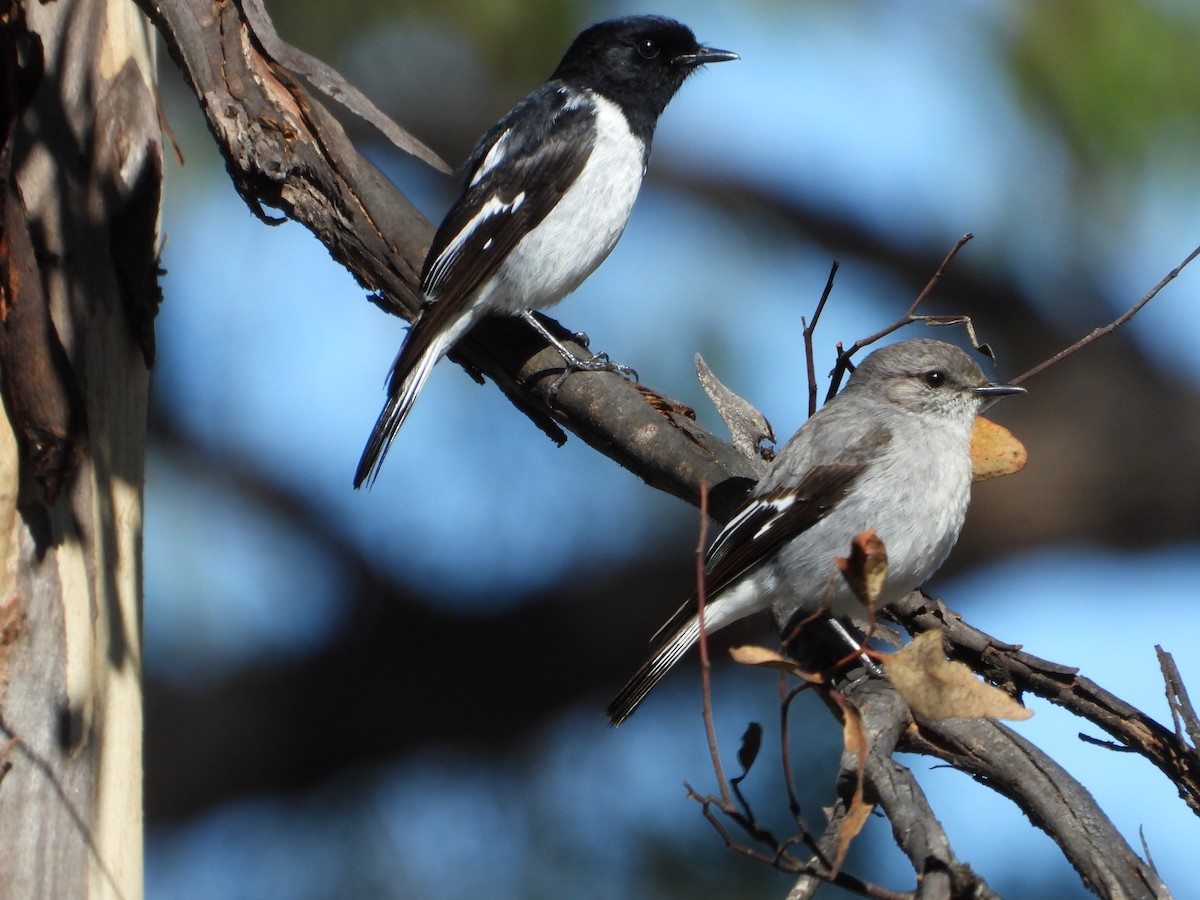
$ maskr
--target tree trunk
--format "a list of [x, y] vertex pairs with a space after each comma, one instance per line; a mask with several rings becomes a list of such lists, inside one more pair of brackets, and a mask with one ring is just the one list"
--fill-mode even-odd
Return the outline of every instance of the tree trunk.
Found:
[[151, 32], [129, 0], [59, 0], [45, 4], [14, 1], [0, 14], [0, 171], [4, 187], [0, 243], [0, 356], [5, 412], [0, 438], [0, 712], [0, 897], [141, 897], [142, 887], [141, 545], [148, 372], [153, 359], [153, 317], [158, 305], [156, 246], [162, 169]]

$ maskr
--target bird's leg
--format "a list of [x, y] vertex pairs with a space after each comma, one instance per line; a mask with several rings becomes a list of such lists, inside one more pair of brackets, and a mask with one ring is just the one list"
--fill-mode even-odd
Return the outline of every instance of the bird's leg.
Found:
[[571, 373], [577, 371], [609, 371], [637, 381], [639, 376], [632, 368], [612, 362], [605, 352], [597, 353], [586, 359], [578, 357], [573, 353], [534, 316], [531, 310], [527, 310], [521, 315], [541, 336], [557, 350], [565, 364], [564, 370], [550, 386], [549, 393], [551, 398], [555, 395], [562, 384]]
[[831, 616], [828, 621], [833, 630], [851, 647], [853, 652], [837, 665], [841, 665], [857, 656], [863, 663], [869, 673], [877, 677], [882, 675], [882, 669], [868, 656], [863, 645], [856, 640], [839, 620]]

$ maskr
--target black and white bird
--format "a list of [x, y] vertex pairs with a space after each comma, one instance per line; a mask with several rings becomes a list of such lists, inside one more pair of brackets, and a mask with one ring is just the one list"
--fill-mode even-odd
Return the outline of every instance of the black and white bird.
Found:
[[578, 360], [528, 312], [554, 304], [578, 287], [610, 253], [624, 230], [643, 178], [657, 120], [688, 75], [704, 64], [738, 59], [737, 54], [700, 45], [689, 27], [665, 17], [639, 16], [598, 23], [577, 36], [549, 80], [520, 102], [481, 138], [465, 166], [465, 186], [435, 235], [421, 274], [423, 305], [392, 366], [387, 388], [388, 398], [363, 453], [353, 482], [356, 488], [377, 477], [383, 459], [436, 362], [483, 316], [496, 313], [523, 316], [560, 351], [569, 369], [614, 368], [604, 356]]
[[[741, 508], [716, 538], [706, 555], [704, 627], [707, 635], [761, 610], [772, 609], [780, 634], [786, 634], [797, 620], [825, 610], [836, 617], [865, 612], [835, 569], [835, 558], [848, 556], [854, 536], [873, 528], [887, 547], [888, 571], [879, 606], [891, 604], [926, 581], [944, 563], [963, 526], [972, 479], [971, 438], [976, 414], [992, 398], [1024, 392], [1024, 388], [989, 383], [977, 364], [960, 349], [938, 340], [918, 339], [886, 346], [868, 355], [854, 372], [843, 391], [820, 408], [787, 442]], [[666, 673], [700, 637], [695, 599], [683, 605], [658, 632], [659, 639], [651, 656], [606, 709], [611, 723], [617, 726], [633, 712]]]

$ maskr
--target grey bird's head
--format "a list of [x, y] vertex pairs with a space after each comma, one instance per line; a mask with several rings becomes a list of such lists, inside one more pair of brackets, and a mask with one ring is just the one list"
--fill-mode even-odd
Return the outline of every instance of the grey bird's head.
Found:
[[935, 415], [968, 428], [984, 405], [991, 399], [1026, 392], [1023, 387], [990, 383], [977, 363], [958, 347], [934, 339], [915, 339], [886, 346], [876, 350], [863, 359], [847, 383], [846, 391], [866, 391], [880, 399], [917, 415]]
[[552, 77], [593, 89], [621, 105], [628, 114], [645, 114], [656, 120], [690, 73], [705, 64], [739, 59], [738, 54], [701, 45], [688, 27], [673, 19], [657, 16], [634, 16], [599, 23], [585, 30], [573, 41]]

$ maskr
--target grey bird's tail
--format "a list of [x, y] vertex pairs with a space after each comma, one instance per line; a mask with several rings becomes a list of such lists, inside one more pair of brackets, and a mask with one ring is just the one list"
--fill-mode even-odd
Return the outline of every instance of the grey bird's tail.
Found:
[[651, 656], [621, 690], [605, 710], [611, 726], [618, 726], [634, 712], [650, 692], [683, 655], [699, 638], [698, 620], [694, 615], [657, 647]]

